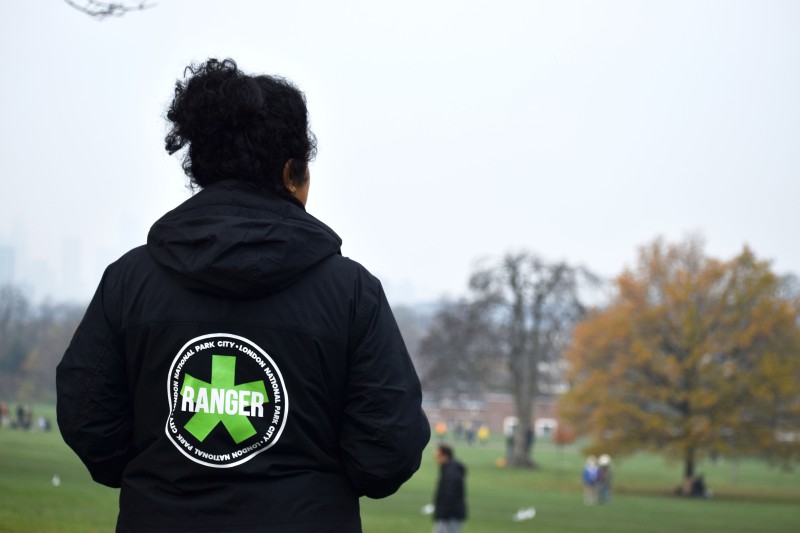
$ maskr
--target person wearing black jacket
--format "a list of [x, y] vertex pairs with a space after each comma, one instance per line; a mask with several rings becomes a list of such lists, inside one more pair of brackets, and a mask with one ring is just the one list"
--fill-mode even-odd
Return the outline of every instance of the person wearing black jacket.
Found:
[[434, 533], [460, 533], [463, 522], [467, 519], [466, 496], [466, 467], [454, 458], [453, 450], [450, 446], [439, 443], [435, 449], [435, 460], [440, 466], [440, 475], [434, 497], [434, 513], [433, 517], [435, 521]]
[[175, 97], [166, 116], [173, 126], [165, 141], [170, 154], [186, 148], [183, 167], [196, 194], [157, 221], [150, 230], [146, 245], [133, 249], [107, 268], [89, 307], [57, 369], [57, 410], [60, 432], [99, 484], [121, 488], [117, 531], [182, 531], [361, 532], [359, 497], [383, 498], [394, 493], [418, 468], [431, 431], [421, 407], [421, 386], [379, 281], [359, 264], [340, 255], [341, 238], [305, 210], [310, 180], [308, 164], [315, 154], [316, 141], [309, 129], [305, 96], [282, 77], [245, 75], [232, 60], [212, 60], [187, 68], [191, 75], [176, 84]]

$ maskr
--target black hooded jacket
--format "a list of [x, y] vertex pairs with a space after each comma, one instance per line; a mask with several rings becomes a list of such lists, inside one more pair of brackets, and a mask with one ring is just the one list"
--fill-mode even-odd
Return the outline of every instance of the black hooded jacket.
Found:
[[439, 479], [434, 497], [434, 520], [451, 520], [464, 521], [467, 516], [465, 477], [466, 479], [466, 469], [463, 464], [452, 458], [441, 466]]
[[284, 532], [361, 531], [358, 496], [385, 497], [395, 492], [418, 468], [431, 431], [421, 408], [420, 384], [379, 281], [357, 263], [341, 256], [339, 236], [294, 202], [234, 182], [221, 182], [201, 191], [153, 224], [146, 246], [137, 247], [109, 266], [57, 371], [58, 421], [63, 437], [84, 462], [96, 482], [121, 489], [118, 531], [269, 531]]

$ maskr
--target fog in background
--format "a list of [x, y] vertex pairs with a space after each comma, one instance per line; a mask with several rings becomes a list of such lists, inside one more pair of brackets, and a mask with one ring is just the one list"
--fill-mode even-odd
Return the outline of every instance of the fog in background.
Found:
[[343, 237], [343, 254], [362, 263], [382, 280], [392, 303], [429, 302], [462, 294], [476, 259], [528, 248], [549, 259], [582, 264], [607, 277], [634, 263], [637, 248], [661, 235], [673, 241], [695, 232], [706, 237], [708, 254], [729, 259], [747, 243], [759, 257], [774, 260], [775, 271], [799, 273], [800, 184], [800, 3], [791, 1], [540, 1], [336, 1], [159, 0], [154, 7], [99, 22], [56, 0], [31, 0], [0, 3], [0, 46], [4, 52], [0, 93], [0, 151], [2, 190], [0, 217], [0, 281], [19, 283], [38, 298], [88, 301], [106, 265], [144, 240], [152, 222], [190, 196], [178, 159], [163, 151], [164, 111], [187, 63], [230, 56], [247, 72], [278, 74], [293, 80], [306, 94], [320, 153], [313, 164], [309, 211]]

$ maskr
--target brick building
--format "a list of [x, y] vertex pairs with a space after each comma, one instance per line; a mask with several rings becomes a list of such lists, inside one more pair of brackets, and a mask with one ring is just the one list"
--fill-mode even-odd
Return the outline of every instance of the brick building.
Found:
[[[449, 431], [453, 431], [460, 426], [465, 428], [474, 425], [486, 425], [493, 434], [505, 434], [513, 420], [516, 420], [513, 398], [510, 394], [498, 393], [489, 393], [479, 400], [464, 398], [455, 399], [423, 400], [423, 407], [432, 426], [442, 421], [446, 423]], [[558, 422], [555, 412], [555, 396], [537, 396], [531, 422], [538, 438], [550, 436], [557, 429]]]

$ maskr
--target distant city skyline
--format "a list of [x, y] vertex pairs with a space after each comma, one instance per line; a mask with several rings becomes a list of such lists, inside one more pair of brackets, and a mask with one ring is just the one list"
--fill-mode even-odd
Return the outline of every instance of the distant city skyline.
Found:
[[[38, 302], [47, 300], [59, 303], [87, 303], [94, 293], [106, 267], [130, 249], [146, 242], [146, 232], [140, 240], [134, 238], [129, 228], [120, 227], [118, 231], [128, 237], [117, 240], [114, 244], [91, 244], [74, 237], [67, 238], [62, 244], [59, 260], [54, 261], [52, 256], [30, 256], [30, 250], [35, 249], [26, 242], [24, 228], [13, 240], [0, 233], [0, 285], [11, 284], [21, 288], [27, 296]], [[436, 303], [442, 299], [453, 299], [468, 295], [468, 274], [463, 278], [460, 289], [448, 291], [443, 287], [441, 291], [421, 290], [408, 278], [395, 279], [390, 277], [383, 277], [376, 273], [381, 280], [391, 304], [412, 305]], [[780, 275], [791, 274], [800, 277], [800, 270], [782, 268], [780, 263], [760, 254], [758, 250], [751, 246], [759, 259], [772, 261], [774, 271]], [[600, 272], [589, 263], [584, 266], [609, 279], [622, 273], [624, 268], [633, 268], [635, 250], [631, 250], [631, 262], [614, 272]], [[734, 254], [722, 255], [714, 252], [714, 247], [708, 246], [708, 254], [722, 260], [729, 259], [742, 250], [736, 250]], [[485, 254], [476, 258], [468, 267], [473, 267], [482, 259], [499, 259], [500, 256], [490, 256]], [[555, 259], [543, 254], [544, 259]]]
[[105, 268], [127, 250], [124, 239], [117, 239], [116, 246], [89, 243], [76, 236], [67, 236], [60, 244], [57, 254], [49, 253], [43, 254], [41, 250], [27, 239], [28, 231], [23, 223], [16, 227], [16, 232], [11, 236], [0, 233], [0, 284], [9, 283], [22, 288], [28, 296], [38, 301], [49, 300], [60, 302], [88, 303], [95, 290]]

